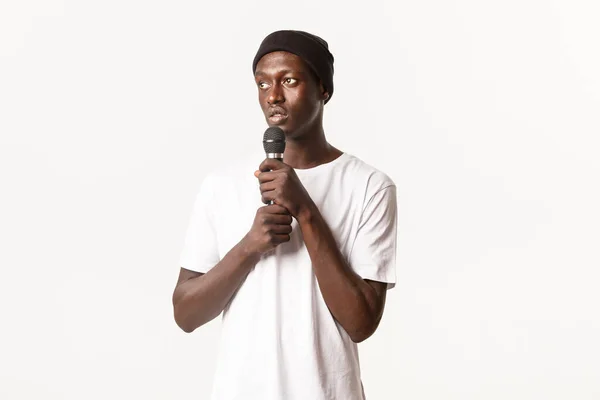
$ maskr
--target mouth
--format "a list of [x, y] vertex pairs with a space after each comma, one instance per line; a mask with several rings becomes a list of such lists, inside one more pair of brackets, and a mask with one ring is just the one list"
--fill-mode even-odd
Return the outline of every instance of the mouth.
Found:
[[274, 124], [280, 124], [287, 120], [287, 115], [275, 114], [268, 118], [269, 121]]
[[287, 120], [288, 116], [285, 110], [279, 107], [275, 107], [275, 108], [270, 109], [267, 114], [268, 115], [268, 119], [271, 123], [275, 124], [279, 124]]

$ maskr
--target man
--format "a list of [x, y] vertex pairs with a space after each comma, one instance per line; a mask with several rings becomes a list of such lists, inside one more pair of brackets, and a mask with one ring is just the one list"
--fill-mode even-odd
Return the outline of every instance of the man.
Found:
[[180, 261], [181, 271], [173, 296], [175, 321], [184, 331], [191, 332], [223, 312], [221, 345], [212, 396], [216, 400], [313, 400], [330, 399], [345, 400], [364, 399], [356, 344], [374, 333], [382, 317], [387, 289], [395, 285], [396, 213], [396, 186], [386, 175], [354, 157], [327, 143], [322, 123], [324, 106], [333, 96], [333, 58], [324, 39], [302, 31], [277, 31], [264, 38], [254, 60], [253, 68], [260, 104], [269, 126], [279, 126], [286, 134], [286, 146], [283, 162], [268, 158], [257, 166], [241, 166], [213, 172], [206, 177], [197, 196]]

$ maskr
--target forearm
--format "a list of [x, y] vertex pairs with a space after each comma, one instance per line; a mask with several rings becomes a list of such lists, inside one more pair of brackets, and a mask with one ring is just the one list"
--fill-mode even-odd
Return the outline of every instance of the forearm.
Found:
[[220, 314], [244, 280], [251, 269], [260, 260], [260, 255], [249, 251], [242, 240], [225, 255], [222, 260], [206, 273], [181, 283], [177, 288], [173, 297], [175, 319], [178, 325], [186, 332], [190, 332], [210, 321]]
[[331, 313], [355, 342], [359, 342], [369, 337], [375, 330], [381, 317], [382, 308], [374, 288], [351, 269], [338, 248], [337, 244], [329, 227], [316, 207], [312, 206], [309, 210], [305, 211], [298, 219], [304, 239], [322, 295]]

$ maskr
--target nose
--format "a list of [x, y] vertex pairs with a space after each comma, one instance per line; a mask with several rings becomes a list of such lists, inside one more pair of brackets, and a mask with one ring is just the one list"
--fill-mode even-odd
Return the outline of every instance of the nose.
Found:
[[277, 104], [282, 103], [286, 100], [285, 99], [283, 95], [283, 91], [281, 85], [277, 84], [276, 84], [272, 86], [272, 87], [267, 98], [267, 101], [269, 105], [273, 105]]

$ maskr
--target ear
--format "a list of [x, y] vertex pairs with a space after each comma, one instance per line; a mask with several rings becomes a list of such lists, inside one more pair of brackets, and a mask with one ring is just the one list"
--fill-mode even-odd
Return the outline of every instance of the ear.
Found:
[[319, 86], [321, 94], [322, 100], [327, 100], [329, 98], [329, 94], [325, 89], [322, 83], [320, 81]]

